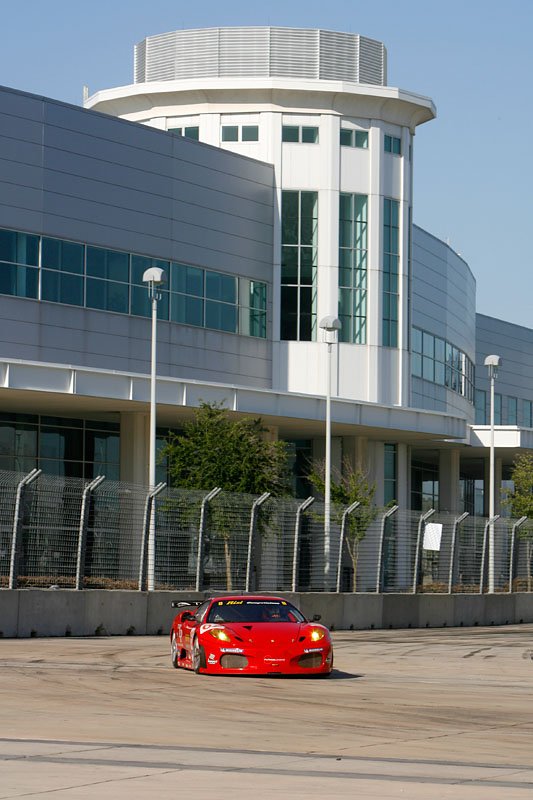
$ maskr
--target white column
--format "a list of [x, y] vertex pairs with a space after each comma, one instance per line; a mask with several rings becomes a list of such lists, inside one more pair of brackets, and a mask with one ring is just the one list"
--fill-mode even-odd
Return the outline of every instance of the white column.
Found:
[[440, 510], [456, 514], [461, 513], [460, 486], [460, 450], [457, 448], [446, 450], [439, 451], [439, 502]]
[[120, 416], [120, 481], [141, 485], [147, 485], [149, 477], [148, 471], [149, 451], [149, 415], [144, 412], [122, 412]]

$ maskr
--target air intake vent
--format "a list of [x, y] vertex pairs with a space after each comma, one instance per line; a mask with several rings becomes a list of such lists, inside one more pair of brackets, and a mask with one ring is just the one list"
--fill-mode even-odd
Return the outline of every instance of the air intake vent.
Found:
[[247, 28], [214, 28], [177, 31], [149, 37], [135, 47], [134, 82], [177, 80], [213, 77], [281, 77], [300, 79], [336, 80], [384, 85], [386, 80], [385, 49], [382, 43], [353, 34], [310, 29], [251, 27]]
[[270, 75], [275, 77], [318, 78], [318, 31], [312, 30], [304, 30], [285, 28], [271, 28], [270, 43]]
[[229, 28], [219, 30], [219, 76], [263, 76], [268, 74], [268, 50], [269, 28], [248, 28], [245, 40], [240, 29]]
[[379, 85], [386, 85], [386, 50], [382, 43], [364, 37], [360, 37], [359, 73], [358, 82]]
[[319, 78], [327, 80], [342, 80], [356, 82], [358, 78], [358, 37], [352, 35], [327, 31], [320, 31], [320, 71]]

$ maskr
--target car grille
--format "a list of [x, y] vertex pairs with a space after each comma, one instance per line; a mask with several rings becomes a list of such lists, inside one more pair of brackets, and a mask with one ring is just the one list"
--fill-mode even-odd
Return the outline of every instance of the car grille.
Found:
[[220, 664], [223, 668], [228, 669], [242, 669], [248, 666], [248, 659], [244, 655], [236, 654], [223, 654], [220, 659]]
[[317, 652], [315, 653], [309, 653], [301, 655], [298, 661], [298, 666], [305, 668], [314, 668], [318, 667], [322, 665], [322, 652]]

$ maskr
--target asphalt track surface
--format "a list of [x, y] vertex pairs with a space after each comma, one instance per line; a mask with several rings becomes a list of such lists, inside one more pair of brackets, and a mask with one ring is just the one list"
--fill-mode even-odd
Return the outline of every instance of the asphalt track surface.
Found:
[[335, 632], [335, 671], [329, 680], [210, 677], [171, 669], [166, 637], [130, 637], [0, 640], [0, 798], [40, 798], [48, 800], [116, 800], [196, 798], [214, 800], [262, 800], [266, 798], [372, 798], [522, 800], [533, 797], [533, 625], [494, 628]]

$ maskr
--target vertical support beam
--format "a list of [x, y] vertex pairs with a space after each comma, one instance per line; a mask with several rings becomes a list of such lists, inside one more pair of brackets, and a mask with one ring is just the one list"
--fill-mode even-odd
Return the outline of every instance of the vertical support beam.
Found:
[[458, 526], [469, 516], [469, 512], [465, 512], [455, 519], [453, 526], [451, 547], [449, 568], [448, 585], [448, 594], [452, 593], [453, 578], [456, 556], [456, 543]]
[[523, 516], [516, 521], [512, 528], [510, 548], [509, 559], [509, 585], [508, 592], [512, 594], [512, 584], [515, 570], [516, 552], [516, 534], [519, 528], [527, 521], [528, 517], [527, 516]]
[[208, 503], [222, 491], [221, 488], [216, 487], [207, 494], [202, 500], [198, 536], [197, 560], [196, 571], [195, 590], [200, 592], [203, 579], [203, 568], [202, 564], [204, 543], [205, 529]]
[[[499, 519], [499, 515], [491, 517], [489, 517], [484, 527], [483, 542], [482, 556], [480, 570], [480, 586], [479, 593], [482, 594], [484, 590], [484, 580], [485, 566], [487, 554], [488, 532], [490, 528], [493, 536], [494, 526], [494, 522]], [[489, 562], [489, 573], [491, 566]], [[490, 581], [489, 583], [489, 592], [490, 590]], [[489, 541], [489, 549], [491, 543]]]
[[384, 540], [386, 521], [390, 517], [397, 511], [399, 507], [398, 505], [394, 505], [385, 512], [382, 517], [380, 531], [380, 535], [377, 559], [376, 593], [380, 593], [382, 590], [383, 576], [383, 562]]
[[255, 537], [257, 514], [259, 508], [270, 496], [270, 492], [266, 492], [256, 499], [252, 505], [250, 517], [250, 521], [248, 543], [247, 560], [245, 586], [245, 591], [250, 592], [251, 569], [253, 546], [253, 542]]
[[[153, 534], [153, 553], [154, 557], [152, 578], [155, 578], [155, 509], [154, 500], [157, 495], [166, 488], [166, 483], [161, 483], [148, 491], [146, 498], [144, 511], [143, 534], [141, 544], [140, 555], [138, 589], [140, 591], [144, 591], [147, 583], [147, 566], [149, 558], [149, 548], [151, 545], [150, 539]], [[148, 586], [149, 591], [153, 589], [153, 587]]]
[[314, 501], [314, 497], [309, 497], [298, 506], [296, 516], [294, 540], [293, 559], [292, 577], [291, 592], [297, 592], [297, 582], [299, 547], [301, 516], [303, 511], [309, 507]]
[[417, 540], [413, 572], [413, 578], [412, 593], [416, 594], [417, 587], [420, 568], [420, 562], [422, 546], [422, 531], [425, 526], [425, 522], [435, 513], [435, 509], [430, 509], [420, 517], [418, 525]]
[[105, 480], [105, 476], [98, 476], [87, 484], [83, 491], [80, 518], [78, 538], [77, 559], [75, 587], [76, 590], [81, 590], [83, 586], [83, 580], [85, 569], [85, 562], [87, 538], [87, 528], [91, 496], [95, 489]]
[[345, 536], [345, 527], [347, 518], [361, 503], [357, 501], [346, 508], [342, 516], [338, 558], [337, 571], [336, 592], [340, 594], [341, 573], [342, 557], [342, 553]]
[[38, 478], [41, 473], [41, 469], [34, 469], [21, 480], [17, 487], [13, 523], [10, 563], [10, 569], [8, 587], [10, 589], [16, 589], [18, 584], [18, 570], [21, 546], [21, 530], [22, 516], [21, 512], [24, 495], [27, 487]]

